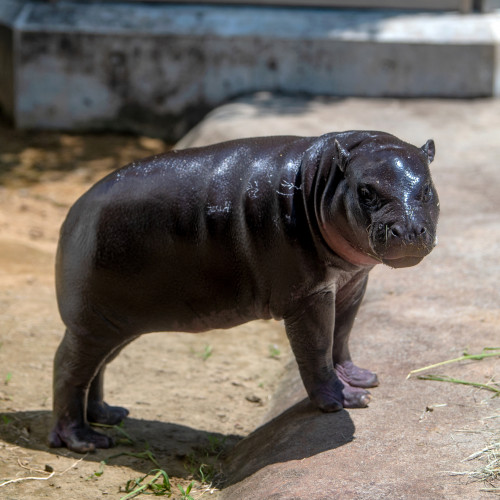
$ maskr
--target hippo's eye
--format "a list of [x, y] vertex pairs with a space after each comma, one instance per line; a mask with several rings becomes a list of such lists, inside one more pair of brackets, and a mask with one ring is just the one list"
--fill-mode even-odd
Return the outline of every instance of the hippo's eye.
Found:
[[432, 193], [432, 188], [430, 184], [426, 184], [423, 189], [421, 198], [424, 203], [425, 203], [429, 202], [432, 198], [433, 192]]
[[358, 192], [360, 201], [361, 203], [369, 208], [379, 208], [381, 204], [378, 196], [376, 192], [371, 188], [367, 186], [360, 187]]

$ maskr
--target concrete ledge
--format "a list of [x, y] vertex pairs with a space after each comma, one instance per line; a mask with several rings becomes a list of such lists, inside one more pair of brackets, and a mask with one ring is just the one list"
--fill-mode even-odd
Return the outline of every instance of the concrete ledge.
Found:
[[[239, 137], [261, 135], [317, 135], [331, 131], [355, 129], [386, 130], [414, 144], [422, 144], [431, 136], [436, 142], [436, 159], [431, 168], [442, 208], [438, 231], [440, 244], [421, 264], [412, 268], [394, 270], [378, 265], [371, 273], [367, 292], [355, 322], [350, 343], [354, 361], [377, 372], [382, 384], [371, 391], [374, 398], [367, 409], [326, 414], [315, 410], [308, 402], [295, 362], [291, 361], [272, 400], [268, 414], [261, 426], [234, 447], [226, 463], [227, 484], [219, 496], [224, 500], [283, 500], [464, 499], [488, 499], [491, 494], [481, 491], [483, 483], [466, 481], [447, 472], [471, 470], [485, 465], [464, 459], [486, 446], [484, 432], [492, 416], [500, 414], [500, 399], [464, 386], [405, 378], [408, 371], [460, 355], [464, 346], [476, 354], [486, 345], [497, 345], [500, 317], [498, 242], [500, 238], [500, 202], [497, 191], [500, 180], [499, 157], [500, 100], [376, 99], [284, 98], [262, 93], [219, 107], [183, 139], [176, 147], [198, 146]], [[498, 361], [446, 365], [431, 372], [474, 381], [498, 379]]]
[[492, 96], [499, 94], [498, 74], [500, 31], [500, 14], [470, 15], [443, 13], [392, 11], [362, 11], [313, 8], [232, 7], [227, 6], [118, 3], [81, 3], [66, 1], [43, 3], [34, 1], [4, 0], [0, 6], [0, 105], [21, 128], [108, 129], [140, 132], [178, 139], [209, 110], [235, 96], [260, 90], [341, 96], [462, 97]]

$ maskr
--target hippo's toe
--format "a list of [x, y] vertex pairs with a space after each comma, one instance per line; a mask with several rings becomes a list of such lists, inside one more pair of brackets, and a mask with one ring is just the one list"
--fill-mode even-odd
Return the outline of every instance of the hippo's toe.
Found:
[[335, 366], [336, 373], [341, 380], [350, 386], [364, 388], [370, 388], [378, 386], [379, 384], [378, 378], [376, 374], [369, 370], [358, 367], [351, 362], [353, 361], [346, 361], [341, 363], [337, 363]]
[[110, 425], [117, 425], [128, 416], [129, 412], [126, 408], [115, 406], [111, 406], [102, 401], [88, 401], [87, 418], [89, 422]]
[[65, 446], [70, 450], [79, 453], [85, 453], [94, 451], [98, 448], [111, 448], [114, 444], [112, 438], [93, 430], [89, 425], [76, 426], [66, 425], [58, 423], [53, 429], [49, 436], [49, 443], [50, 447], [60, 447]]

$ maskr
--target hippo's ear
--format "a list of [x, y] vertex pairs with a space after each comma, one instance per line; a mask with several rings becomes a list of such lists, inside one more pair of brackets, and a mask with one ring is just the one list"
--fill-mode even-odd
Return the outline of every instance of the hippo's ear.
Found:
[[433, 140], [429, 139], [421, 149], [425, 153], [428, 158], [428, 161], [429, 165], [434, 159], [435, 153], [435, 145]]
[[335, 147], [334, 149], [335, 153], [334, 160], [337, 162], [338, 166], [342, 172], [344, 172], [348, 162], [350, 155], [348, 151], [339, 143], [337, 139], [335, 139], [335, 144], [334, 142]]

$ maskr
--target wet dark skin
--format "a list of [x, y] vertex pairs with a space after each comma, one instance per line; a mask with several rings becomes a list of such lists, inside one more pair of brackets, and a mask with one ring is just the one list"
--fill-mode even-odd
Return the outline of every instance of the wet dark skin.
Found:
[[383, 132], [352, 131], [315, 137], [273, 137], [238, 140], [201, 148], [170, 152], [131, 164], [102, 179], [75, 203], [62, 227], [57, 255], [56, 276], [58, 304], [66, 332], [54, 359], [54, 425], [49, 437], [51, 447], [65, 446], [79, 453], [112, 446], [112, 439], [90, 428], [89, 422], [117, 424], [129, 413], [125, 408], [108, 406], [103, 399], [104, 366], [126, 345], [143, 333], [159, 331], [200, 332], [215, 328], [228, 328], [256, 319], [282, 319], [310, 400], [324, 412], [368, 406], [370, 395], [366, 389], [378, 385], [377, 375], [353, 364], [348, 346], [349, 335], [366, 287], [369, 270], [379, 262], [396, 268], [415, 265], [435, 247], [439, 203], [428, 168], [434, 156], [434, 143], [430, 140], [421, 148], [415, 147]]

